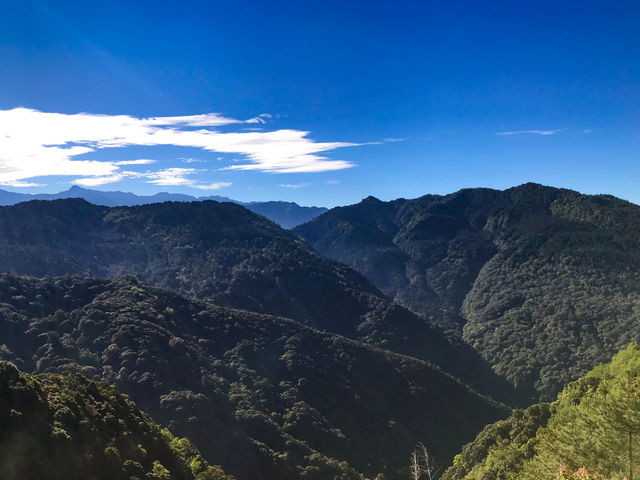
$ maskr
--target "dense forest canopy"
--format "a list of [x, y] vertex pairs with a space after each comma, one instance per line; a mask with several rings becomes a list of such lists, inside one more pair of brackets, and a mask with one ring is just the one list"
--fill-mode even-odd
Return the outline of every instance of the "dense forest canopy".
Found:
[[590, 196], [567, 190], [527, 184], [507, 190], [466, 189], [447, 196], [428, 195], [417, 199], [382, 202], [371, 197], [356, 205], [336, 208], [295, 229], [317, 252], [350, 265], [362, 273], [391, 298], [427, 318], [453, 329], [491, 363], [496, 372], [521, 389], [529, 390], [532, 397], [550, 400], [570, 381], [585, 373], [631, 341], [640, 339], [640, 324], [635, 320], [640, 310], [640, 206], [609, 196]]
[[440, 464], [445, 464], [484, 424], [508, 416], [508, 409], [471, 390], [430, 363], [375, 348], [331, 333], [323, 333], [287, 319], [219, 307], [203, 301], [190, 300], [172, 292], [146, 286], [131, 276], [110, 280], [73, 276], [48, 280], [6, 275], [0, 277], [0, 356], [31, 373], [61, 372], [74, 364], [86, 376], [107, 381], [132, 398], [160, 424], [169, 426], [176, 434], [190, 438], [211, 464], [218, 464], [241, 479], [279, 479], [372, 478], [381, 473], [391, 480], [404, 478], [409, 453], [417, 442], [425, 443]]
[[192, 296], [209, 299], [219, 305], [287, 317], [311, 326], [434, 363], [478, 390], [508, 404], [522, 404], [528, 397], [510, 387], [472, 347], [404, 308], [391, 302], [363, 276], [347, 266], [328, 260], [313, 252], [297, 236], [239, 205], [210, 201], [187, 203], [172, 202], [132, 207], [107, 208], [90, 204], [80, 199], [36, 201], [0, 208], [0, 270], [38, 276], [80, 273], [109, 277], [125, 273], [138, 275], [145, 282]]

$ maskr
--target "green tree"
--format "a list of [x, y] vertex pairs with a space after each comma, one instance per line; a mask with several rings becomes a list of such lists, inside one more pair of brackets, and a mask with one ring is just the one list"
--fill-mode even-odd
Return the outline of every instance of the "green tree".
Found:
[[640, 467], [640, 346], [632, 344], [616, 355], [610, 364], [597, 367], [586, 377], [570, 385], [558, 398], [555, 412], [547, 426], [539, 431], [535, 457], [524, 467], [525, 478], [552, 478], [559, 465], [565, 465], [574, 471], [583, 467], [590, 471], [598, 471], [608, 476], [618, 475], [633, 480], [633, 475]]

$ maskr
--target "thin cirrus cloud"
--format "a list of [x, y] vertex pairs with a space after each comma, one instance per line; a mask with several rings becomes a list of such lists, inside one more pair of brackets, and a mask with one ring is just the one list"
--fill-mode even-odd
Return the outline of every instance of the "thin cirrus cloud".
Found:
[[566, 130], [564, 127], [563, 129], [543, 130], [522, 130], [506, 131], [496, 132], [496, 136], [502, 136], [523, 135], [531, 135], [550, 136], [562, 132]]
[[214, 182], [216, 183], [206, 184], [194, 184], [193, 187], [198, 189], [205, 190], [217, 190], [231, 185], [231, 182]]
[[[124, 179], [124, 178], [134, 176], [137, 172], [119, 172], [112, 175], [90, 177], [80, 178], [72, 181], [73, 184], [88, 187], [93, 187], [111, 183], [117, 182]], [[19, 182], [12, 182], [14, 183], [9, 183], [9, 185], [16, 187]]]
[[32, 182], [15, 181], [10, 184], [10, 185], [16, 187], [36, 187], [41, 186], [43, 185], [38, 183]]
[[291, 184], [279, 184], [279, 187], [284, 188], [293, 189], [297, 189], [309, 187], [312, 184], [308, 182], [303, 182], [305, 183]]
[[115, 162], [115, 165], [121, 166], [124, 165], [143, 165], [152, 164], [156, 162], [155, 160], [149, 159], [137, 159], [135, 160], [127, 160]]
[[[188, 185], [203, 188], [208, 186], [187, 177], [195, 174], [196, 170], [174, 168], [140, 173], [123, 170], [122, 165], [151, 165], [155, 160], [149, 159], [114, 161], [101, 161], [86, 159], [86, 155], [100, 150], [133, 146], [170, 146], [198, 148], [206, 151], [241, 155], [243, 161], [222, 169], [233, 171], [257, 171], [273, 173], [319, 172], [346, 169], [354, 166], [352, 162], [328, 159], [323, 153], [339, 148], [360, 145], [346, 142], [316, 142], [308, 137], [309, 132], [290, 129], [242, 132], [218, 131], [214, 127], [241, 124], [263, 124], [272, 118], [266, 114], [243, 121], [212, 114], [164, 117], [138, 118], [126, 115], [101, 115], [84, 113], [72, 114], [49, 113], [27, 108], [17, 108], [9, 110], [0, 110], [0, 184], [15, 186], [35, 186], [29, 179], [57, 175], [82, 177], [73, 182], [80, 185], [92, 186], [115, 182], [127, 178], [142, 178], [147, 182], [159, 185]], [[220, 188], [229, 182], [208, 183], [210, 189]]]
[[193, 185], [194, 181], [186, 176], [191, 175], [197, 172], [195, 169], [187, 168], [168, 168], [160, 171], [143, 174], [148, 180], [149, 183], [165, 186], [172, 186]]
[[80, 178], [73, 181], [74, 184], [89, 187], [112, 183], [128, 178], [140, 178], [145, 179], [149, 183], [162, 186], [188, 186], [199, 189], [206, 190], [215, 190], [233, 185], [231, 182], [218, 182], [207, 184], [202, 184], [197, 182], [192, 178], [187, 178], [200, 170], [189, 168], [169, 168], [163, 170], [143, 172], [125, 171], [121, 171], [112, 175]]

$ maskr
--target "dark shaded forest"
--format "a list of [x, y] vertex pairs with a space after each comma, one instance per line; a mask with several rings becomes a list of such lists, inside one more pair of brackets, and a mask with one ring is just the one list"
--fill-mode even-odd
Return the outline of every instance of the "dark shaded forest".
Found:
[[218, 464], [239, 478], [272, 479], [372, 478], [381, 473], [391, 479], [404, 478], [408, 453], [419, 440], [431, 446], [433, 455], [444, 465], [484, 425], [508, 414], [508, 409], [471, 390], [430, 363], [364, 345], [334, 334], [323, 333], [287, 319], [219, 307], [206, 302], [190, 300], [169, 291], [148, 287], [132, 277], [119, 277], [114, 281], [76, 276], [46, 280], [8, 275], [0, 276], [0, 355], [28, 372], [63, 372], [72, 367], [88, 377], [107, 381], [126, 394], [162, 425], [167, 425], [176, 435], [189, 437], [210, 464]]
[[110, 277], [126, 273], [136, 275], [145, 282], [192, 296], [208, 299], [218, 305], [287, 317], [316, 328], [431, 362], [480, 391], [508, 404], [520, 404], [528, 398], [494, 373], [490, 365], [469, 345], [421, 317], [390, 301], [364, 277], [349, 267], [326, 259], [313, 252], [295, 235], [238, 205], [211, 201], [190, 203], [167, 203], [128, 207], [109, 208], [92, 205], [80, 199], [51, 201], [34, 201], [0, 209], [0, 270], [37, 276], [79, 273]]

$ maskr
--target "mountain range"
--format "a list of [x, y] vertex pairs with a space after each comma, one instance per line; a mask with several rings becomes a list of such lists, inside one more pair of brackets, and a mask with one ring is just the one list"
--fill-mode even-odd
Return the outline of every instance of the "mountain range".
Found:
[[[565, 387], [640, 337], [640, 206], [606, 195], [591, 195], [529, 183], [507, 190], [466, 189], [449, 195], [383, 202], [370, 196], [357, 205], [332, 209], [289, 231], [240, 204], [214, 201], [170, 201], [129, 206], [103, 206], [79, 198], [28, 201], [0, 208], [0, 272], [12, 272], [0, 276], [0, 356], [28, 374], [63, 374], [74, 369], [94, 381], [107, 381], [132, 398], [156, 422], [193, 441], [205, 460], [240, 479], [398, 479], [407, 477], [411, 450], [422, 442], [442, 467], [453, 463], [455, 478], [481, 478], [491, 468], [474, 468], [490, 456], [489, 446], [517, 437], [526, 444], [555, 412], [546, 402], [526, 411], [510, 409], [553, 400]], [[454, 460], [454, 455], [486, 425], [497, 420], [507, 423], [493, 424]]]
[[301, 206], [292, 202], [277, 201], [257, 202], [241, 202], [227, 197], [214, 195], [212, 196], [196, 197], [188, 195], [163, 192], [147, 196], [119, 191], [101, 191], [83, 188], [78, 186], [73, 186], [68, 190], [52, 194], [31, 194], [12, 192], [0, 189], [0, 206], [7, 206], [22, 202], [33, 200], [51, 200], [73, 198], [81, 198], [96, 205], [109, 206], [132, 206], [171, 201], [178, 202], [189, 202], [201, 200], [212, 200], [220, 202], [230, 202], [240, 204], [253, 211], [277, 223], [284, 228], [292, 228], [311, 219], [327, 210], [323, 207], [313, 207]]
[[434, 363], [475, 388], [502, 401], [518, 403], [517, 395], [470, 346], [401, 306], [392, 303], [364, 277], [349, 267], [326, 259], [312, 252], [297, 236], [239, 205], [211, 201], [184, 203], [174, 202], [128, 207], [104, 207], [91, 204], [81, 199], [34, 201], [0, 208], [0, 270], [42, 277], [47, 275], [88, 274], [111, 278], [124, 273], [136, 275], [145, 282], [193, 297], [209, 299], [218, 305], [287, 317], [315, 328], [331, 332]]

